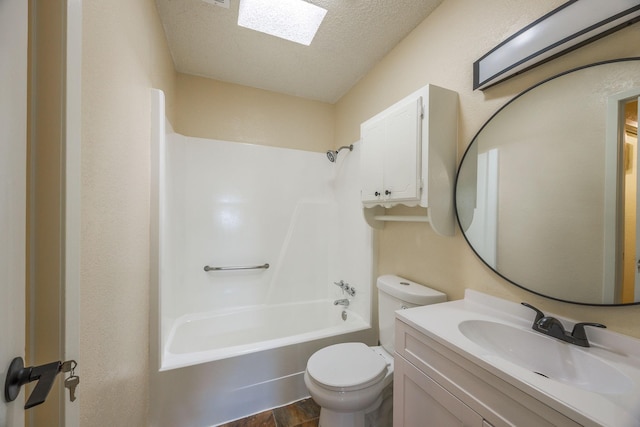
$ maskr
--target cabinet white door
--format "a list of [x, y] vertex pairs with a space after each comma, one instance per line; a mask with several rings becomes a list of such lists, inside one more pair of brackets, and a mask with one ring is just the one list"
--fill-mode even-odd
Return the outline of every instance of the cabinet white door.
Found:
[[387, 140], [383, 184], [384, 198], [390, 201], [403, 201], [418, 200], [420, 193], [420, 181], [421, 177], [420, 170], [421, 148], [421, 111], [422, 99], [421, 97], [388, 116], [387, 122]]
[[363, 124], [361, 130], [361, 198], [364, 203], [393, 203], [419, 200], [421, 187], [422, 105], [422, 96], [387, 111], [381, 113]]
[[384, 167], [385, 157], [386, 127], [385, 122], [381, 120], [362, 127], [362, 129], [361, 164], [360, 172], [361, 192], [361, 200], [364, 202], [375, 202], [382, 199]]
[[396, 356], [394, 371], [394, 414], [393, 423], [394, 427], [487, 427], [482, 417], [410, 363], [400, 356]]

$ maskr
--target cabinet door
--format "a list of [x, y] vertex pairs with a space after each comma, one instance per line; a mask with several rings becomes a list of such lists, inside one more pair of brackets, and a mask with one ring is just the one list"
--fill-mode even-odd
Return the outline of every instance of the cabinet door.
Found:
[[394, 409], [393, 422], [394, 427], [480, 427], [486, 426], [482, 417], [410, 363], [400, 356], [396, 355], [394, 373], [394, 400], [393, 405]]
[[361, 198], [364, 203], [390, 203], [419, 200], [421, 187], [421, 157], [422, 97], [411, 101], [385, 112], [365, 123], [361, 129], [362, 144], [361, 149]]
[[387, 142], [384, 169], [384, 199], [391, 201], [406, 201], [417, 200], [420, 194], [421, 138], [421, 126], [422, 96], [390, 114], [386, 121]]
[[385, 156], [386, 134], [386, 124], [384, 120], [379, 120], [368, 124], [362, 128], [361, 164], [360, 168], [361, 198], [363, 202], [375, 202], [382, 199], [383, 185], [383, 177]]

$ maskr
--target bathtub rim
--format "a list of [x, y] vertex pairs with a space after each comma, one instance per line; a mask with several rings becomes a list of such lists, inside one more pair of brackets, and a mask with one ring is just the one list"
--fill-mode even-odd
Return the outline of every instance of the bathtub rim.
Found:
[[217, 349], [183, 353], [174, 353], [169, 350], [173, 341], [176, 330], [182, 325], [190, 321], [205, 320], [209, 318], [224, 315], [235, 314], [252, 311], [258, 309], [262, 310], [270, 308], [302, 305], [312, 303], [331, 304], [331, 299], [309, 301], [278, 304], [263, 304], [230, 308], [210, 312], [188, 313], [172, 320], [166, 319], [172, 323], [164, 341], [158, 371], [162, 372], [240, 356], [292, 345], [324, 339], [346, 334], [372, 329], [371, 321], [367, 322], [356, 312], [348, 308], [342, 307], [336, 311], [347, 311], [350, 322], [321, 329], [289, 336], [227, 347], [223, 349]]

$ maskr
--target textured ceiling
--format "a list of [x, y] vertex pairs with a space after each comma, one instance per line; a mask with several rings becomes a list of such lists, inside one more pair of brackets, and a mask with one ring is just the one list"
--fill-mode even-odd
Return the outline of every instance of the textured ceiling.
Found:
[[306, 0], [329, 11], [309, 47], [237, 26], [239, 0], [231, 0], [229, 9], [199, 0], [156, 0], [158, 11], [161, 18], [176, 69], [180, 72], [311, 99], [334, 103], [343, 95], [399, 42], [432, 12], [443, 0]]

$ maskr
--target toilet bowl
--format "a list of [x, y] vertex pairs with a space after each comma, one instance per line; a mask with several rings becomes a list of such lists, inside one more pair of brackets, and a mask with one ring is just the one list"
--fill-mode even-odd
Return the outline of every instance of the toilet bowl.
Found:
[[330, 346], [322, 349], [312, 355], [307, 364], [307, 369], [305, 373], [305, 383], [316, 401], [321, 407], [331, 407], [335, 410], [344, 412], [359, 411], [372, 405], [380, 395], [383, 388], [391, 382], [393, 377], [393, 357], [387, 354], [386, 358], [369, 347], [362, 343], [345, 343]]
[[308, 360], [304, 378], [305, 384], [312, 398], [321, 407], [319, 427], [390, 427], [392, 422], [393, 347], [395, 310], [446, 301], [446, 295], [442, 293], [397, 276], [387, 275], [380, 277], [377, 282], [379, 299], [378, 309], [381, 346], [370, 347], [363, 343], [354, 342], [338, 344], [326, 347], [313, 354]]

